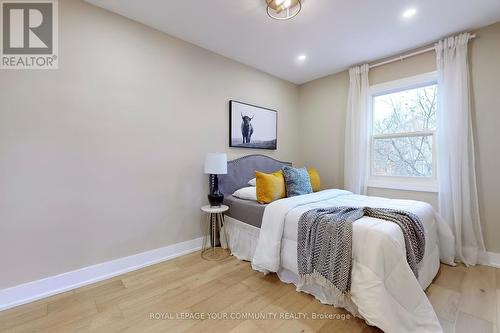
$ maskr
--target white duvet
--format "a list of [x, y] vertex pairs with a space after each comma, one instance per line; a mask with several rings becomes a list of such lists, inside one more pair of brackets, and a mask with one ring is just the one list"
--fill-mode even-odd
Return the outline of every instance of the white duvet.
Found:
[[[251, 267], [265, 273], [289, 271], [298, 274], [297, 263], [297, 238], [298, 220], [303, 213], [314, 208], [338, 206], [388, 208], [409, 211], [419, 216], [424, 227], [426, 242], [424, 259], [419, 265], [419, 279], [417, 280], [406, 260], [405, 244], [402, 232], [397, 224], [373, 218], [365, 217], [358, 220], [353, 224], [353, 257], [351, 298], [359, 313], [367, 322], [380, 328], [386, 332], [442, 332], [438, 319], [423, 289], [429, 285], [439, 269], [438, 228], [432, 207], [426, 203], [408, 200], [396, 200], [355, 195], [350, 192], [341, 190], [326, 190], [320, 192], [279, 200], [269, 204], [265, 211], [257, 245]], [[316, 292], [311, 292], [323, 302], [339, 305], [323, 287], [318, 287]], [[440, 240], [447, 243], [451, 240]]]

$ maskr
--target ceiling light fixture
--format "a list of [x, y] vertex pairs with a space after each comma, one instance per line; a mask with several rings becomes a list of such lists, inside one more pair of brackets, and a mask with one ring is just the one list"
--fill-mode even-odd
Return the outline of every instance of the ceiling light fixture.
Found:
[[285, 20], [290, 19], [296, 16], [300, 11], [302, 7], [302, 0], [266, 0], [267, 6], [267, 14], [272, 18], [278, 20]]
[[417, 12], [415, 8], [411, 8], [406, 10], [405, 10], [402, 15], [404, 18], [408, 18], [413, 17], [416, 13]]

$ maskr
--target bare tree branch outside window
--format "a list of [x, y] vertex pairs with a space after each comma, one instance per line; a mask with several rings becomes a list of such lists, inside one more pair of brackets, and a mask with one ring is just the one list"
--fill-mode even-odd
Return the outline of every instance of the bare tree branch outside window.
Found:
[[433, 135], [436, 128], [437, 96], [437, 84], [378, 96], [373, 98], [373, 168], [375, 175], [391, 176], [432, 177], [433, 167]]

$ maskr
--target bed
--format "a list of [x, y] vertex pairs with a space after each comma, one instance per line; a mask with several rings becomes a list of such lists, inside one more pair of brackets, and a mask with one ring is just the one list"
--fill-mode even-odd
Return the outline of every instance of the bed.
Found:
[[292, 163], [278, 161], [262, 155], [250, 155], [228, 162], [228, 174], [220, 177], [219, 186], [226, 197], [225, 202], [230, 207], [226, 219], [225, 226], [232, 254], [241, 260], [251, 261], [253, 269], [266, 273], [275, 272], [283, 282], [298, 284], [297, 255], [297, 236], [298, 220], [303, 213], [314, 208], [341, 206], [359, 207], [390, 208], [408, 211], [417, 215], [423, 224], [426, 242], [424, 257], [418, 267], [418, 280], [406, 262], [404, 238], [400, 228], [396, 224], [365, 216], [353, 223], [353, 262], [351, 276], [352, 282], [349, 300], [339, 299], [327, 288], [317, 285], [310, 285], [296, 289], [311, 294], [323, 303], [345, 308], [353, 314], [365, 319], [367, 323], [378, 327], [387, 332], [442, 332], [438, 319], [423, 290], [429, 286], [439, 269], [440, 260], [438, 243], [450, 241], [437, 238], [441, 233], [433, 209], [428, 203], [409, 200], [397, 200], [357, 195], [347, 191], [336, 189], [329, 189], [310, 194], [277, 200], [267, 205], [234, 198], [231, 194], [237, 189], [245, 187], [256, 171], [272, 172]]

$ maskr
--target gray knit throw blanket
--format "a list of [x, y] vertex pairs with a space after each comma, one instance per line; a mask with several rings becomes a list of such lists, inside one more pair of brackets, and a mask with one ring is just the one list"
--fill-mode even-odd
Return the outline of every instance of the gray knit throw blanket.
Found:
[[425, 241], [424, 230], [419, 218], [410, 212], [387, 209], [339, 207], [315, 209], [308, 211], [301, 216], [298, 225], [298, 238], [297, 253], [299, 280], [300, 285], [307, 284], [313, 281], [327, 287], [333, 287], [339, 296], [347, 295], [350, 291], [351, 283], [352, 255], [352, 242], [353, 222], [365, 216], [381, 219], [398, 224], [403, 232], [406, 249], [406, 256], [409, 266], [417, 278], [418, 276], [417, 264], [423, 259], [425, 248]]

